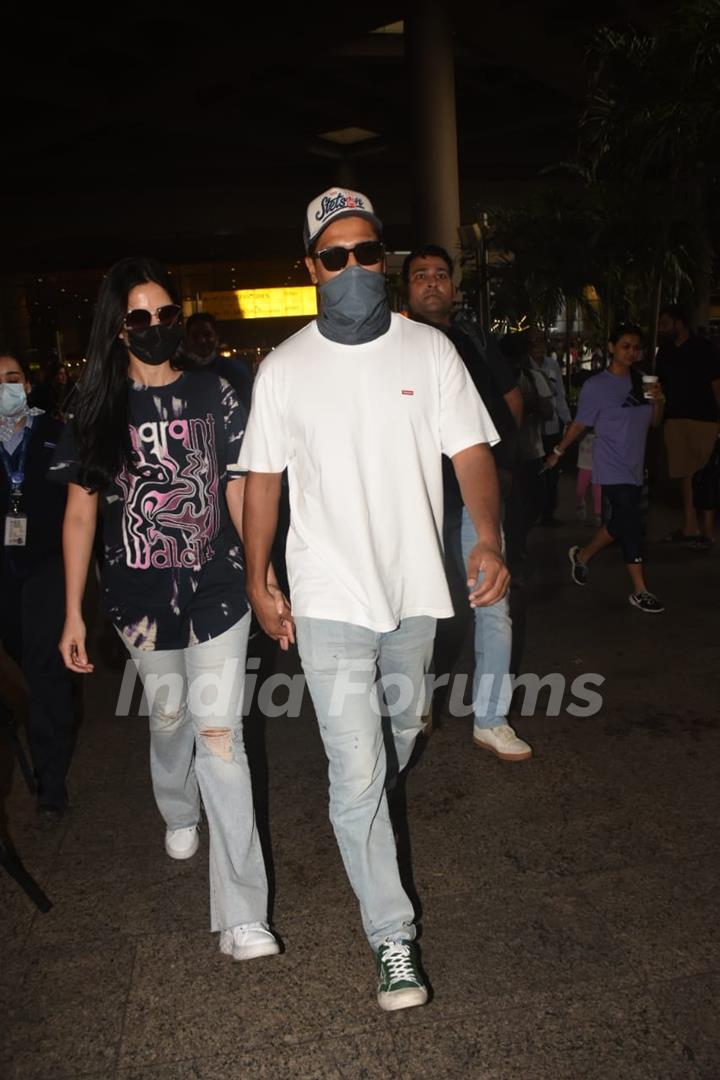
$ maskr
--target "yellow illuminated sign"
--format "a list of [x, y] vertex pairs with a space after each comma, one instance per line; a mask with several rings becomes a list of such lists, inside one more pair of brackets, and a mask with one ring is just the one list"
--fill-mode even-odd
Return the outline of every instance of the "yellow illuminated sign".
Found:
[[205, 292], [200, 293], [201, 310], [212, 313], [218, 321], [250, 319], [313, 316], [317, 315], [317, 300], [315, 286], [303, 286]]

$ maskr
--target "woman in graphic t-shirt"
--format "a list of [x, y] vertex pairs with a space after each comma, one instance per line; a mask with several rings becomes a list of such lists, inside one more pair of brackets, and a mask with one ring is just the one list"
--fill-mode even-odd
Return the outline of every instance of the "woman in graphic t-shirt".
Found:
[[[70, 484], [63, 535], [66, 576], [66, 619], [60, 647], [67, 668], [77, 673], [91, 673], [81, 608], [99, 506], [101, 502], [104, 551], [102, 578], [103, 607], [117, 629], [143, 681], [149, 712], [151, 773], [157, 805], [166, 824], [165, 849], [172, 858], [189, 859], [197, 849], [201, 797], [209, 826], [211, 929], [220, 932], [220, 949], [238, 959], [275, 954], [279, 945], [267, 925], [267, 889], [265, 869], [254, 818], [250, 777], [242, 736], [243, 689], [250, 614], [245, 594], [243, 556], [240, 536], [244, 482], [237, 465], [246, 417], [229, 384], [215, 374], [182, 372], [171, 363], [182, 340], [181, 314], [170, 275], [152, 259], [132, 258], [119, 261], [104, 278], [92, 327], [86, 370], [76, 392], [72, 417], [56, 453], [51, 475]], [[285, 616], [284, 598], [277, 589], [279, 619]]]
[[555, 467], [564, 451], [589, 427], [594, 427], [596, 436], [593, 448], [592, 480], [601, 485], [605, 509], [605, 522], [586, 547], [572, 546], [569, 551], [572, 579], [579, 585], [586, 585], [589, 575], [589, 562], [599, 551], [616, 541], [620, 543], [633, 588], [628, 601], [644, 613], [659, 613], [665, 610], [658, 598], [648, 591], [645, 580], [641, 550], [642, 528], [641, 503], [646, 439], [650, 425], [658, 426], [662, 418], [663, 397], [657, 382], [643, 386], [642, 376], [636, 365], [641, 355], [642, 340], [640, 328], [624, 323], [616, 328], [610, 338], [609, 347], [611, 357], [608, 369], [586, 380], [581, 391], [576, 418], [547, 459], [548, 467]]

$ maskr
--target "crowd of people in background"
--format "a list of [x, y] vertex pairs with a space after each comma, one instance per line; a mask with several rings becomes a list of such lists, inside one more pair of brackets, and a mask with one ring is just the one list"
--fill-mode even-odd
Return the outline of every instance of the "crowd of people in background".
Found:
[[[575, 341], [568, 357], [539, 325], [500, 340], [458, 315], [452, 257], [432, 242], [408, 254], [402, 270], [407, 319], [389, 310], [381, 223], [366, 195], [335, 188], [309, 203], [304, 224], [305, 264], [320, 296], [319, 316], [265, 359], [255, 378], [247, 365], [223, 356], [215, 317], [197, 312], [183, 326], [171, 276], [153, 259], [122, 259], [105, 276], [95, 313], [86, 369], [76, 386], [62, 363], [35, 382], [15, 350], [0, 347], [0, 508], [5, 532], [1, 558], [0, 639], [30, 684], [29, 737], [43, 821], [58, 822], [68, 807], [66, 780], [76, 728], [77, 676], [92, 674], [82, 604], [94, 552], [98, 551], [102, 608], [145, 683], [156, 686], [150, 718], [150, 773], [170, 858], [189, 859], [197, 852], [201, 802], [206, 810], [210, 842], [211, 923], [224, 953], [239, 961], [276, 954], [280, 946], [268, 922], [266, 873], [255, 822], [240, 710], [251, 617], [284, 650], [297, 643], [329, 763], [331, 820], [378, 969], [378, 1002], [384, 1010], [422, 1005], [428, 994], [414, 947], [414, 912], [400, 879], [386, 788], [396, 783], [431, 715], [424, 682], [440, 639], [435, 622], [469, 610], [474, 624], [473, 742], [505, 762], [525, 762], [534, 751], [509, 723], [513, 635], [509, 586], [523, 587], [531, 530], [557, 528], [558, 475], [566, 454], [579, 443], [573, 490], [578, 522], [593, 520], [595, 535], [568, 549], [570, 581], [585, 587], [598, 553], [617, 542], [631, 582], [629, 604], [643, 614], [662, 614], [663, 603], [647, 586], [644, 563], [645, 450], [649, 429], [663, 423], [670, 475], [682, 485], [683, 521], [664, 541], [711, 552], [720, 497], [720, 360], [709, 341], [691, 332], [687, 314], [674, 305], [661, 311], [659, 352], [633, 323], [619, 323], [602, 349]], [[385, 728], [371, 704], [376, 669], [405, 677], [414, 692]], [[206, 717], [187, 689], [194, 678], [226, 673], [229, 660], [235, 672], [222, 709]], [[337, 680], [349, 670], [361, 673], [362, 693], [334, 708]], [[174, 700], [171, 675], [181, 675], [183, 692]]]

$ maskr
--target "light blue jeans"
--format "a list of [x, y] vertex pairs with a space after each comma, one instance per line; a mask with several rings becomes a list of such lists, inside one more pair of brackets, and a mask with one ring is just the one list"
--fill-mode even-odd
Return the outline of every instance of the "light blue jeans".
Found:
[[[389, 815], [385, 788], [388, 765], [383, 727], [388, 734], [389, 773], [399, 772], [407, 765], [417, 736], [424, 726], [427, 674], [430, 667], [436, 622], [430, 617], [407, 617], [393, 632], [381, 633], [346, 622], [296, 617], [298, 647], [329, 764], [330, 817], [350, 883], [358, 899], [364, 930], [372, 948], [376, 950], [385, 939], [412, 940], [415, 936], [413, 907], [400, 881], [394, 834]], [[378, 667], [382, 677], [384, 693], [375, 686]], [[382, 710], [383, 695], [388, 707]]]
[[264, 923], [267, 918], [267, 886], [265, 866], [255, 822], [250, 775], [243, 742], [242, 717], [247, 646], [251, 616], [249, 612], [236, 625], [214, 639], [180, 650], [145, 651], [126, 645], [144, 686], [144, 703], [149, 711], [151, 776], [157, 805], [170, 831], [198, 824], [201, 798], [208, 821], [211, 927], [214, 932], [240, 924]]
[[[486, 729], [506, 724], [512, 696], [512, 688], [509, 674], [512, 646], [512, 624], [509, 612], [509, 599], [507, 595], [492, 606], [474, 608], [474, 650], [475, 658], [473, 681], [474, 723], [477, 728]], [[467, 577], [467, 562], [471, 549], [477, 542], [476, 531], [467, 509], [463, 507], [460, 529], [447, 532], [445, 540], [465, 581]]]

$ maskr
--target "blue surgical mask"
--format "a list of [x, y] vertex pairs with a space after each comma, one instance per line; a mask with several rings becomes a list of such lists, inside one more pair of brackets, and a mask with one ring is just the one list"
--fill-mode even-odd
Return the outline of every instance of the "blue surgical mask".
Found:
[[383, 335], [390, 328], [391, 316], [384, 275], [357, 265], [353, 265], [319, 286], [320, 302], [320, 312], [317, 322], [319, 331], [327, 338], [340, 344], [351, 345], [367, 343]]
[[0, 386], [0, 416], [13, 417], [23, 413], [27, 410], [27, 400], [25, 388], [22, 383], [2, 383]]

